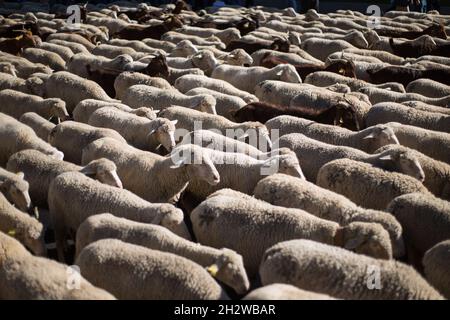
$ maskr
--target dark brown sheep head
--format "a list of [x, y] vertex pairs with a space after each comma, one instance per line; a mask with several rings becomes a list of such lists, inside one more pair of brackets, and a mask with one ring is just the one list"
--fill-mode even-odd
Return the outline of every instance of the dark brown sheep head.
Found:
[[328, 71], [336, 73], [341, 75], [344, 76], [352, 78], [356, 78], [355, 70], [355, 66], [353, 62], [351, 60], [345, 59], [335, 59], [330, 61], [325, 70]]
[[279, 38], [280, 39], [275, 39], [271, 45], [270, 44], [270, 49], [282, 52], [289, 52], [290, 48], [290, 43], [288, 40]]
[[171, 16], [167, 18], [166, 18], [163, 23], [166, 28], [170, 31], [175, 29], [183, 27], [183, 24], [181, 20], [176, 16]]
[[447, 39], [447, 36], [445, 28], [443, 24], [434, 24], [428, 28], [424, 30], [424, 33], [428, 34], [428, 35], [442, 39]]
[[191, 9], [190, 7], [185, 1], [181, 0], [177, 0], [175, 3], [175, 7], [173, 11], [171, 12], [174, 14], [180, 14], [183, 10], [187, 11], [191, 11]]
[[165, 56], [161, 54], [159, 54], [154, 57], [149, 63], [145, 69], [144, 73], [150, 76], [156, 77], [160, 77], [166, 79], [168, 78], [169, 74], [169, 69]]

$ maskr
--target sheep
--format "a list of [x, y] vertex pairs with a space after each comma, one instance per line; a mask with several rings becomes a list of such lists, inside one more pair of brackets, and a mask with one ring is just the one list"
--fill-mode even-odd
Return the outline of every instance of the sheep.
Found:
[[215, 115], [216, 113], [215, 107], [216, 101], [214, 97], [206, 94], [204, 94], [193, 96], [188, 96], [173, 90], [166, 90], [144, 85], [133, 85], [125, 91], [122, 97], [122, 102], [132, 108], [146, 107], [150, 106], [159, 110], [168, 108], [173, 105], [177, 105], [201, 111]]
[[389, 232], [393, 250], [393, 257], [402, 257], [404, 254], [404, 245], [402, 235], [402, 228], [399, 222], [391, 215], [385, 212], [381, 211], [366, 209], [358, 206], [343, 196], [320, 187], [308, 181], [281, 174], [274, 174], [259, 181], [255, 188], [253, 193], [256, 198], [263, 200], [273, 205], [291, 208], [296, 208], [301, 209], [320, 218], [337, 222], [340, 225], [347, 225], [352, 222], [368, 222], [379, 223]]
[[355, 222], [341, 228], [338, 223], [319, 218], [299, 209], [277, 207], [230, 189], [222, 189], [209, 197], [193, 210], [190, 216], [195, 236], [199, 243], [217, 248], [226, 247], [236, 251], [243, 256], [245, 266], [250, 279], [258, 273], [258, 268], [265, 251], [276, 243], [292, 239], [304, 238], [335, 245], [383, 259], [389, 259], [392, 255], [390, 242], [388, 233], [378, 224]]
[[399, 102], [397, 103], [408, 101], [419, 101], [427, 103], [434, 105], [441, 106], [445, 107], [450, 101], [450, 95], [445, 97], [439, 98], [430, 98], [423, 96], [419, 94], [411, 93], [405, 93], [395, 92], [391, 90], [387, 89], [370, 86], [366, 87], [358, 88], [358, 91], [367, 95], [372, 104], [383, 102]]
[[352, 131], [344, 128], [324, 124], [316, 123], [312, 121], [290, 116], [278, 116], [266, 122], [266, 126], [272, 133], [274, 129], [278, 129], [278, 135], [281, 136], [291, 133], [301, 133], [310, 138], [330, 144], [346, 146], [361, 150], [368, 153], [372, 153], [377, 149], [388, 144], [400, 144], [392, 128], [386, 125], [376, 125], [357, 132]]
[[[153, 204], [146, 201], [127, 190], [110, 186], [89, 178], [79, 172], [65, 172], [54, 178], [50, 184], [48, 195], [49, 212], [54, 226], [57, 250], [59, 259], [64, 260], [65, 239], [67, 235], [67, 230], [77, 230], [80, 224], [88, 217], [96, 214], [108, 212], [116, 216], [125, 218], [144, 223], [159, 224], [167, 228], [183, 238], [190, 239], [190, 235], [183, 220], [183, 212], [172, 205], [165, 203], [161, 203]], [[67, 199], [70, 199], [70, 205], [68, 205]], [[88, 188], [89, 192], [85, 192]]]
[[193, 68], [198, 68], [205, 72], [205, 74], [210, 75], [212, 71], [219, 63], [212, 52], [208, 50], [201, 50], [196, 53], [188, 58], [176, 57], [168, 57], [167, 62], [168, 66], [172, 68], [182, 69]]
[[386, 123], [394, 121], [430, 130], [433, 130], [450, 133], [450, 115], [441, 114], [419, 110], [395, 103], [385, 102], [387, 103], [379, 103], [373, 106], [367, 114], [365, 121], [368, 126], [382, 123]]
[[253, 53], [251, 56], [253, 60], [253, 66], [259, 66], [262, 59], [268, 55], [281, 59], [293, 65], [311, 64], [311, 63], [319, 65], [323, 65], [323, 62], [309, 55], [306, 51], [298, 53], [288, 53], [265, 49], [261, 49]]
[[61, 173], [71, 171], [77, 171], [93, 177], [103, 183], [117, 187], [122, 189], [122, 183], [117, 174], [117, 168], [115, 164], [107, 159], [99, 159], [87, 163], [84, 167], [78, 166], [69, 162], [57, 160], [45, 155], [38, 151], [34, 150], [23, 150], [11, 156], [6, 166], [8, 170], [15, 172], [21, 172], [30, 186], [29, 191], [34, 204], [44, 208], [48, 207], [47, 200], [49, 186], [52, 180]]
[[178, 42], [174, 48], [170, 51], [169, 57], [188, 57], [198, 52], [198, 50], [196, 46], [189, 40], [183, 40], [179, 42]]
[[24, 180], [24, 173], [19, 170], [6, 170], [0, 167], [0, 192], [4, 194], [7, 199], [12, 203], [20, 210], [26, 212], [30, 210], [32, 206], [31, 199], [29, 193], [29, 185], [28, 181]]
[[420, 94], [428, 97], [435, 98], [441, 98], [446, 96], [450, 96], [450, 86], [441, 83], [430, 79], [418, 79], [409, 83], [406, 89], [407, 92]]
[[210, 78], [202, 75], [183, 75], [176, 79], [174, 86], [178, 90], [183, 93], [185, 93], [190, 90], [201, 87], [217, 91], [221, 93], [227, 94], [241, 98], [248, 103], [258, 101], [258, 98], [252, 94], [250, 94], [237, 88], [228, 82], [223, 80]]
[[325, 61], [327, 57], [331, 54], [335, 52], [340, 52], [346, 49], [352, 49], [357, 48], [345, 40], [338, 39], [330, 40], [331, 39], [320, 38], [314, 37], [316, 38], [311, 38], [307, 39], [301, 43], [300, 48], [304, 50], [310, 54], [314, 57], [322, 61]]
[[74, 54], [81, 53], [89, 53], [88, 49], [84, 46], [78, 43], [67, 41], [55, 39], [51, 40], [48, 40], [48, 43], [63, 46], [69, 48]]
[[8, 53], [14, 55], [18, 55], [23, 52], [24, 49], [37, 46], [36, 45], [36, 40], [35, 40], [30, 32], [27, 32], [27, 33], [14, 38], [1, 39], [0, 42], [0, 51]]
[[165, 157], [149, 152], [142, 151], [128, 145], [125, 145], [113, 139], [99, 139], [90, 144], [83, 149], [83, 163], [87, 163], [96, 159], [104, 157], [116, 163], [119, 175], [123, 178], [124, 187], [144, 199], [151, 202], [176, 202], [180, 194], [185, 188], [190, 181], [198, 179], [212, 185], [216, 185], [220, 180], [219, 174], [208, 154], [199, 147], [195, 146], [192, 152], [192, 159], [187, 156], [176, 158], [169, 155]]
[[63, 121], [68, 119], [69, 115], [64, 101], [58, 98], [54, 98], [44, 99], [38, 96], [24, 93], [14, 90], [6, 89], [0, 91], [0, 99], [2, 103], [0, 106], [0, 112], [7, 114], [17, 119], [19, 119], [25, 112], [34, 112], [47, 119], [54, 117], [56, 117], [58, 122], [61, 120]]
[[39, 72], [49, 74], [53, 73], [49, 67], [39, 63], [33, 63], [26, 59], [21, 57], [17, 57], [9, 54], [0, 52], [0, 57], [2, 62], [9, 62], [14, 65], [17, 71], [17, 76], [22, 78], [27, 79], [31, 74]]
[[414, 265], [420, 270], [422, 258], [426, 251], [438, 243], [445, 240], [450, 239], [450, 207], [449, 202], [436, 198], [430, 195], [426, 195], [419, 193], [413, 193], [400, 196], [394, 199], [389, 205], [387, 209], [401, 223], [403, 230], [403, 235], [405, 242], [408, 262]]
[[401, 145], [417, 150], [426, 155], [437, 160], [450, 164], [450, 134], [421, 128], [396, 122], [389, 122], [384, 125], [392, 130], [397, 138]]
[[74, 55], [67, 63], [67, 71], [79, 76], [87, 78], [89, 75], [89, 70], [124, 70], [127, 65], [133, 62], [132, 57], [127, 54], [122, 54], [110, 59], [102, 56], [98, 56], [91, 54], [79, 53]]
[[179, 29], [176, 29], [177, 32], [188, 35], [193, 35], [201, 37], [207, 38], [214, 35], [222, 41], [227, 46], [232, 40], [238, 40], [241, 36], [239, 30], [235, 28], [229, 28], [222, 30], [211, 28], [203, 28], [191, 26], [184, 26]]
[[155, 49], [140, 41], [135, 40], [113, 39], [108, 42], [108, 44], [116, 46], [124, 47], [128, 47], [133, 49], [138, 52], [142, 52], [152, 54], [165, 54], [165, 51], [161, 49]]
[[380, 153], [384, 152], [388, 150], [397, 150], [400, 152], [407, 152], [411, 154], [416, 158], [417, 158], [420, 164], [423, 169], [425, 175], [425, 179], [423, 182], [424, 186], [437, 197], [447, 200], [450, 200], [450, 165], [432, 158], [416, 150], [412, 149], [399, 145], [387, 145], [375, 151], [375, 153]]
[[61, 71], [65, 70], [66, 61], [58, 54], [41, 48], [28, 48], [23, 51], [22, 56], [32, 62], [37, 63], [41, 63], [48, 66], [52, 69], [56, 71]]
[[184, 93], [189, 96], [194, 96], [202, 94], [207, 94], [213, 96], [216, 100], [216, 110], [217, 114], [232, 120], [232, 114], [247, 104], [242, 98], [223, 93], [213, 90], [207, 88], [203, 88], [199, 87], [199, 88], [192, 89]]
[[365, 300], [376, 299], [400, 299], [404, 300], [419, 299], [427, 299], [434, 300], [443, 298], [435, 289], [428, 284], [414, 268], [398, 261], [377, 259], [361, 254], [354, 253], [338, 247], [303, 239], [281, 242], [268, 249], [264, 254], [259, 270], [262, 284], [267, 285], [274, 283], [287, 283], [302, 289], [330, 295], [337, 298]]
[[44, 43], [40, 44], [38, 48], [53, 52], [57, 54], [65, 61], [69, 61], [69, 60], [74, 54], [72, 50], [68, 47], [48, 42], [42, 42]]
[[44, 229], [42, 224], [35, 218], [30, 216], [26, 213], [19, 210], [11, 204], [8, 201], [2, 193], [0, 193], [0, 233], [4, 232], [14, 237], [18, 240], [25, 246], [31, 250], [35, 255], [46, 256], [46, 251], [44, 239]]
[[315, 292], [303, 290], [291, 285], [279, 283], [264, 286], [256, 289], [247, 294], [242, 300], [333, 300], [336, 299], [328, 295], [316, 293]]
[[382, 61], [383, 62], [388, 63], [394, 65], [402, 65], [405, 63], [405, 59], [386, 51], [378, 50], [365, 49], [353, 48], [347, 48], [349, 49], [344, 49], [344, 54], [348, 53], [352, 54], [356, 54], [364, 56], [374, 57]]
[[0, 74], [0, 90], [9, 89], [11, 89], [23, 92], [28, 92], [28, 88], [26, 82], [26, 80], [19, 78], [16, 76], [2, 72]]
[[313, 139], [299, 133], [293, 133], [287, 135], [281, 136], [278, 141], [278, 146], [289, 148], [295, 152], [306, 178], [310, 181], [315, 182], [319, 170], [324, 164], [337, 159], [345, 158], [368, 163], [375, 167], [390, 171], [399, 172], [415, 178], [423, 182], [426, 176], [418, 159], [413, 153], [407, 150], [391, 149], [371, 155], [360, 150], [349, 147], [329, 144]]
[[92, 126], [112, 129], [116, 131], [130, 144], [142, 150], [155, 151], [161, 146], [169, 152], [175, 145], [175, 137], [174, 139], [176, 121], [171, 121], [164, 118], [156, 118], [151, 119], [112, 107], [107, 106], [96, 110], [91, 114], [87, 123]]
[[[210, 276], [206, 270], [199, 265], [185, 258], [172, 253], [163, 252], [124, 242], [114, 239], [103, 239], [86, 246], [76, 260], [76, 264], [80, 266], [81, 274], [95, 285], [103, 288], [114, 294], [118, 299], [175, 299], [208, 300], [229, 299], [222, 287]], [[130, 290], [131, 286], [135, 289]]]
[[54, 39], [66, 41], [74, 43], [78, 43], [84, 46], [85, 46], [88, 51], [92, 51], [95, 47], [95, 45], [93, 44], [88, 40], [82, 36], [77, 34], [71, 33], [55, 33], [48, 36], [47, 39], [49, 41]]
[[75, 289], [68, 285], [68, 275], [68, 266], [46, 258], [32, 256], [18, 241], [0, 231], [1, 262], [0, 267], [0, 282], [2, 285], [0, 288], [0, 299], [7, 299], [11, 300], [20, 299], [26, 300], [33, 299], [37, 300], [74, 299], [85, 300], [90, 299], [95, 300], [106, 299], [111, 300], [115, 298], [112, 295], [101, 289], [93, 286], [83, 277], [79, 276], [79, 288]]
[[78, 122], [88, 123], [90, 116], [97, 110], [104, 107], [108, 107], [115, 108], [122, 111], [152, 120], [157, 118], [157, 114], [158, 110], [153, 110], [150, 108], [140, 108], [134, 109], [124, 104], [117, 102], [108, 102], [100, 100], [90, 99], [86, 99], [77, 104], [77, 105], [73, 111], [73, 119]]
[[450, 108], [441, 107], [432, 105], [421, 101], [406, 101], [401, 103], [403, 105], [419, 110], [432, 112], [445, 114], [446, 115], [450, 115]]
[[269, 69], [262, 67], [251, 67], [247, 68], [238, 66], [220, 65], [213, 70], [211, 77], [217, 79], [226, 81], [237, 88], [252, 94], [254, 93], [256, 85], [265, 80], [278, 80], [290, 83], [301, 83], [302, 81], [294, 67], [288, 64], [282, 64]]
[[7, 115], [0, 112], [0, 166], [5, 166], [10, 156], [16, 152], [26, 149], [34, 149], [56, 158], [62, 160], [64, 156], [63, 152], [60, 151], [38, 137], [31, 128], [26, 125]]
[[225, 135], [231, 134], [231, 138], [237, 138], [239, 139], [248, 136], [252, 139], [258, 138], [258, 148], [266, 151], [267, 147], [271, 148], [272, 144], [266, 127], [262, 124], [258, 122], [253, 122], [235, 123], [221, 116], [204, 113], [191, 109], [176, 106], [167, 108], [159, 113], [159, 116], [173, 121], [177, 120], [177, 126], [178, 128], [187, 130], [187, 132], [203, 129], [213, 130], [219, 131]]
[[48, 97], [59, 98], [65, 101], [67, 110], [71, 113], [77, 104], [81, 101], [87, 99], [94, 99], [106, 101], [113, 101], [98, 84], [93, 81], [85, 79], [69, 72], [62, 71], [53, 73], [45, 82], [45, 96]]
[[176, 45], [172, 43], [167, 41], [157, 40], [150, 38], [146, 38], [141, 40], [142, 42], [150, 47], [161, 49], [167, 52], [171, 52], [176, 46]]
[[91, 142], [102, 137], [110, 137], [122, 142], [126, 143], [126, 141], [117, 131], [107, 128], [97, 128], [86, 124], [73, 121], [66, 121], [55, 126], [50, 133], [48, 137], [48, 142], [53, 146], [61, 150], [64, 154], [67, 161], [77, 164], [81, 164], [82, 148]]
[[371, 209], [381, 210], [385, 210], [391, 201], [396, 197], [407, 193], [420, 192], [427, 195], [432, 195], [421, 182], [409, 176], [400, 173], [390, 172], [377, 168], [373, 167], [369, 164], [345, 158], [332, 161], [324, 165], [318, 172], [316, 182], [318, 186], [331, 190], [345, 196], [358, 205]]
[[226, 47], [224, 43], [217, 37], [213, 35], [209, 37], [205, 38], [202, 38], [194, 35], [190, 35], [179, 33], [174, 31], [171, 31], [164, 33], [161, 38], [161, 40], [168, 41], [173, 43], [177, 43], [184, 40], [190, 40], [194, 45], [213, 46], [220, 49], [225, 49]]
[[320, 87], [326, 87], [337, 83], [344, 84], [350, 87], [351, 91], [356, 91], [363, 87], [367, 87], [388, 88], [386, 89], [392, 88], [399, 92], [404, 92], [404, 88], [401, 84], [394, 82], [384, 82], [378, 85], [372, 84], [363, 80], [346, 77], [339, 74], [327, 71], [318, 71], [308, 75], [304, 80], [304, 83], [309, 84]]
[[424, 272], [426, 280], [442, 293], [445, 298], [450, 299], [450, 281], [448, 271], [448, 266], [450, 262], [450, 242], [448, 239], [447, 241], [443, 241], [437, 244], [428, 250], [425, 254], [423, 260]]
[[48, 136], [50, 132], [55, 126], [55, 124], [42, 117], [36, 113], [34, 112], [27, 112], [20, 116], [19, 121], [28, 126], [35, 132], [38, 137], [45, 141], [47, 141]]
[[193, 243], [176, 235], [165, 228], [155, 225], [140, 223], [122, 218], [116, 217], [110, 214], [101, 214], [90, 217], [83, 222], [78, 229], [76, 241], [76, 258], [83, 249], [91, 243], [99, 240], [108, 238], [121, 240], [125, 242], [145, 247], [150, 249], [173, 253], [193, 261], [206, 268], [213, 277], [224, 283], [232, 288], [239, 294], [243, 294], [249, 290], [249, 282], [244, 267], [242, 257], [232, 250], [223, 248], [218, 250], [214, 248]]
[[122, 99], [124, 92], [130, 87], [134, 85], [140, 84], [168, 90], [173, 88], [165, 79], [157, 77], [151, 77], [141, 73], [137, 72], [126, 72], [122, 72], [119, 76], [117, 76], [114, 83], [114, 87], [116, 94], [116, 99]]

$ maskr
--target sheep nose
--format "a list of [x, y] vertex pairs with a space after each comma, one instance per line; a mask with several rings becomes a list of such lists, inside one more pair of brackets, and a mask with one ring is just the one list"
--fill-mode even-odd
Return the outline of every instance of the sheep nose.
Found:
[[250, 67], [250, 64], [248, 63], [246, 63], [242, 66], [246, 67]]

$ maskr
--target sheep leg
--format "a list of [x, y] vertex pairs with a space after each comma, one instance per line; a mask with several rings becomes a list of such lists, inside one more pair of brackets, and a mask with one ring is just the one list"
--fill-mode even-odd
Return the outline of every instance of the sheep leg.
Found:
[[56, 221], [55, 226], [55, 238], [57, 254], [58, 260], [61, 262], [65, 262], [65, 253], [67, 250], [66, 240], [65, 231], [64, 225]]

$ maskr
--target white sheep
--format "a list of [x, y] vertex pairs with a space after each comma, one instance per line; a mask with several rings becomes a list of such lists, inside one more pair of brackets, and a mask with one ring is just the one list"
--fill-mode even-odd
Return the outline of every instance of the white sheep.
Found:
[[397, 122], [426, 129], [450, 133], [450, 115], [448, 115], [432, 112], [415, 109], [404, 105], [392, 102], [381, 102], [383, 103], [378, 103], [373, 106], [366, 115], [365, 121], [367, 126], [375, 125], [380, 123]]
[[39, 72], [50, 74], [52, 73], [52, 69], [45, 65], [38, 63], [34, 63], [22, 57], [18, 57], [7, 53], [0, 52], [1, 62], [9, 62], [14, 65], [17, 71], [17, 76], [22, 78], [27, 79], [31, 74]]
[[10, 169], [6, 170], [0, 167], [0, 192], [4, 194], [7, 199], [12, 203], [20, 210], [27, 212], [32, 206], [31, 200], [29, 192], [29, 182], [24, 179], [24, 173], [19, 170], [12, 170]]
[[187, 96], [175, 90], [167, 90], [145, 85], [141, 85], [137, 84], [130, 87], [125, 91], [122, 98], [122, 102], [132, 108], [147, 107], [152, 107], [159, 110], [167, 108], [173, 105], [177, 105], [202, 111], [207, 113], [216, 114], [215, 106], [216, 102], [215, 98], [212, 96], [204, 94], [193, 96]]
[[44, 99], [38, 96], [24, 93], [13, 90], [8, 89], [0, 91], [0, 99], [2, 103], [0, 106], [0, 112], [7, 114], [17, 119], [18, 119], [25, 113], [30, 112], [34, 112], [47, 119], [54, 117], [56, 117], [58, 122], [61, 120], [63, 121], [69, 118], [69, 115], [64, 101], [58, 98], [52, 98]]
[[110, 101], [112, 100], [105, 92], [100, 85], [93, 81], [85, 79], [69, 72], [63, 71], [53, 73], [45, 82], [45, 97], [61, 98], [66, 103], [66, 107], [69, 112], [72, 112], [76, 105], [81, 101], [87, 99], [94, 99], [106, 101]]
[[259, 66], [262, 58], [268, 55], [276, 57], [286, 61], [287, 62], [294, 65], [310, 64], [313, 63], [319, 65], [323, 65], [323, 62], [313, 57], [304, 51], [302, 55], [295, 53], [288, 53], [265, 49], [261, 49], [252, 53], [251, 57], [253, 58], [253, 66]]
[[401, 223], [403, 230], [403, 235], [405, 242], [407, 257], [409, 262], [419, 268], [421, 267], [422, 258], [426, 251], [438, 243], [445, 240], [450, 239], [450, 203], [432, 196], [419, 193], [412, 193], [397, 197], [389, 204], [388, 211], [395, 216], [397, 220]]
[[288, 148], [292, 150], [296, 153], [305, 176], [310, 181], [315, 182], [319, 169], [325, 164], [336, 159], [345, 158], [368, 163], [375, 167], [390, 171], [399, 172], [415, 178], [423, 182], [426, 176], [418, 159], [410, 150], [389, 149], [380, 153], [372, 154], [368, 154], [360, 150], [351, 147], [329, 144], [309, 138], [303, 134], [295, 133], [281, 136], [278, 142], [278, 146]]
[[3, 285], [0, 288], [0, 299], [11, 300], [17, 299], [52, 300], [64, 300], [73, 299], [85, 300], [89, 299], [96, 300], [111, 300], [115, 298], [112, 295], [101, 289], [93, 286], [81, 276], [79, 276], [79, 288], [75, 289], [68, 285], [68, 280], [71, 275], [77, 276], [74, 269], [68, 269], [68, 266], [46, 258], [32, 256], [18, 241], [0, 231], [0, 246], [2, 250], [0, 253], [0, 258], [2, 262], [0, 265], [0, 281]]
[[20, 122], [32, 128], [33, 130], [39, 138], [47, 142], [48, 136], [51, 131], [55, 126], [56, 125], [42, 117], [36, 113], [34, 112], [27, 112], [22, 115], [19, 119]]
[[320, 294], [315, 292], [303, 290], [291, 285], [279, 283], [264, 286], [256, 289], [247, 294], [242, 300], [334, 300], [335, 298], [325, 294]]
[[210, 78], [202, 75], [184, 75], [176, 79], [174, 86], [177, 89], [181, 92], [184, 93], [192, 89], [199, 88], [205, 88], [217, 91], [221, 93], [227, 94], [239, 97], [243, 99], [247, 103], [258, 101], [258, 98], [252, 94], [250, 94], [237, 88], [228, 82], [223, 80]]
[[310, 54], [314, 57], [322, 61], [325, 61], [329, 55], [335, 52], [341, 52], [345, 49], [350, 49], [357, 48], [345, 40], [339, 39], [335, 39], [333, 40], [322, 38], [313, 37], [315, 38], [310, 38], [305, 40], [301, 42], [300, 48], [304, 50]]
[[72, 121], [66, 121], [55, 126], [50, 133], [48, 137], [48, 142], [53, 146], [57, 148], [63, 152], [66, 160], [79, 165], [81, 162], [82, 148], [94, 140], [105, 137], [111, 137], [119, 141], [126, 143], [126, 141], [117, 131], [107, 128], [97, 128], [83, 123]]
[[450, 134], [448, 133], [440, 132], [417, 127], [411, 125], [401, 124], [397, 122], [389, 122], [384, 125], [392, 130], [397, 138], [401, 145], [417, 150], [426, 155], [437, 160], [450, 164]]
[[[159, 116], [173, 121], [177, 120], [177, 128], [187, 130], [185, 133], [201, 129], [214, 130], [232, 138], [241, 139], [248, 136], [253, 143], [258, 143], [257, 147], [265, 151], [273, 145], [269, 137], [269, 133], [264, 125], [258, 122], [251, 122], [235, 123], [221, 116], [209, 114], [188, 108], [180, 107], [169, 107], [159, 113]], [[176, 141], [179, 137], [175, 137]], [[184, 134], [180, 136], [181, 138]]]
[[62, 71], [66, 69], [66, 61], [58, 54], [39, 47], [40, 48], [28, 48], [23, 51], [22, 56], [32, 62], [41, 64], [49, 66], [52, 69], [56, 71]]
[[108, 238], [121, 240], [125, 242], [145, 247], [150, 249], [173, 253], [193, 261], [206, 268], [213, 277], [224, 283], [232, 288], [239, 294], [243, 294], [249, 290], [249, 282], [244, 267], [242, 257], [232, 250], [223, 248], [219, 249], [201, 245], [192, 242], [178, 236], [161, 226], [141, 223], [121, 218], [116, 217], [110, 214], [101, 214], [90, 217], [83, 222], [78, 229], [76, 241], [76, 258], [85, 246], [91, 243], [99, 240]]
[[441, 98], [446, 96], [450, 96], [450, 86], [441, 83], [430, 79], [418, 79], [411, 82], [407, 85], [406, 90], [408, 92], [420, 94], [428, 97], [435, 98]]
[[82, 45], [78, 43], [62, 40], [57, 39], [53, 39], [51, 40], [45, 41], [51, 44], [55, 44], [63, 46], [68, 48], [75, 54], [79, 53], [83, 53], [87, 54], [90, 53], [85, 46]]
[[301, 289], [317, 292], [339, 298], [364, 300], [375, 299], [388, 299], [417, 300], [427, 299], [434, 300], [443, 298], [414, 268], [398, 261], [377, 259], [361, 254], [357, 254], [338, 247], [303, 239], [283, 242], [275, 245], [266, 251], [263, 257], [259, 271], [263, 286], [275, 283], [285, 283], [293, 285]]
[[183, 40], [189, 40], [195, 45], [212, 46], [216, 47], [220, 49], [225, 49], [226, 47], [224, 43], [217, 37], [213, 35], [206, 38], [198, 37], [200, 36], [190, 35], [184, 34], [173, 31], [169, 31], [162, 34], [161, 40], [168, 41], [173, 43], [177, 43]]
[[208, 273], [204, 268], [190, 260], [175, 254], [151, 249], [113, 239], [103, 239], [90, 244], [82, 250], [75, 263], [80, 267], [81, 274], [92, 283], [107, 290], [120, 299], [177, 299], [209, 300], [228, 299], [227, 295], [223, 289]]
[[44, 227], [36, 218], [32, 217], [26, 213], [19, 210], [9, 203], [5, 197], [0, 192], [0, 234], [3, 232], [12, 236], [18, 240], [25, 246], [31, 250], [34, 254], [44, 256], [46, 255], [46, 251], [44, 239]]
[[286, 64], [281, 64], [270, 69], [262, 67], [245, 67], [226, 65], [220, 65], [213, 70], [211, 77], [217, 79], [226, 81], [235, 87], [239, 89], [253, 94], [255, 90], [255, 86], [262, 81], [267, 80], [278, 80], [290, 83], [301, 83], [302, 81], [296, 70], [292, 65]]
[[278, 130], [278, 135], [281, 136], [292, 133], [301, 133], [310, 138], [330, 144], [352, 147], [372, 154], [376, 149], [388, 144], [400, 144], [393, 130], [388, 125], [376, 125], [357, 132], [340, 127], [318, 123], [308, 120], [291, 116], [278, 116], [266, 122], [266, 125], [269, 131]]
[[206, 88], [199, 87], [199, 88], [192, 89], [184, 93], [189, 96], [193, 96], [201, 94], [207, 94], [213, 96], [216, 100], [216, 110], [217, 114], [232, 120], [233, 113], [243, 107], [247, 104], [242, 98], [235, 96], [223, 93], [213, 90]]
[[366, 87], [358, 88], [358, 92], [361, 92], [367, 95], [372, 103], [374, 104], [382, 102], [390, 102], [394, 103], [397, 102], [399, 103], [407, 101], [419, 101], [438, 106], [442, 106], [445, 107], [450, 101], [450, 95], [439, 98], [431, 98], [415, 93], [405, 93], [392, 91], [391, 88], [382, 88], [371, 86]]
[[87, 163], [84, 167], [78, 166], [69, 162], [58, 160], [45, 155], [38, 151], [34, 150], [23, 150], [11, 156], [6, 166], [8, 170], [15, 172], [21, 172], [26, 181], [30, 186], [29, 191], [34, 204], [40, 207], [47, 207], [47, 199], [49, 186], [52, 180], [61, 173], [71, 171], [77, 171], [94, 178], [103, 183], [120, 188], [122, 188], [122, 183], [117, 174], [117, 168], [115, 164], [107, 159], [99, 159]]
[[319, 171], [317, 177], [317, 185], [343, 195], [359, 205], [371, 209], [384, 210], [395, 197], [408, 193], [419, 192], [429, 195], [432, 195], [421, 182], [409, 176], [400, 173], [390, 172], [377, 168], [373, 167], [369, 164], [344, 158], [332, 161], [324, 165]]
[[196, 46], [189, 40], [183, 40], [179, 42], [178, 42], [175, 47], [171, 50], [169, 56], [167, 57], [188, 57], [198, 52], [198, 50]]
[[121, 99], [125, 91], [131, 86], [139, 84], [156, 87], [162, 89], [168, 90], [173, 88], [165, 79], [157, 77], [151, 77], [147, 75], [137, 72], [132, 72], [126, 71], [117, 76], [114, 82], [114, 87], [116, 94], [116, 99]]
[[420, 164], [423, 169], [425, 175], [425, 179], [423, 182], [424, 186], [437, 197], [447, 200], [450, 200], [450, 165], [446, 163], [436, 160], [416, 150], [412, 149], [399, 145], [387, 145], [374, 152], [377, 153], [381, 153], [388, 150], [395, 150], [407, 152], [413, 155], [418, 160]]
[[108, 212], [116, 216], [122, 217], [136, 221], [146, 223], [158, 224], [163, 226], [186, 239], [190, 239], [190, 235], [183, 219], [183, 212], [172, 205], [165, 203], [161, 203], [153, 204], [146, 201], [127, 190], [110, 186], [89, 178], [83, 174], [78, 172], [66, 172], [59, 175], [51, 182], [48, 194], [48, 201], [50, 213], [54, 226], [58, 257], [60, 260], [64, 260], [64, 249], [66, 245], [65, 241], [68, 230], [76, 230], [83, 221], [90, 216], [101, 213]]
[[81, 35], [72, 33], [64, 33], [58, 32], [60, 33], [55, 33], [48, 36], [46, 40], [50, 41], [54, 39], [66, 41], [74, 43], [78, 43], [84, 46], [90, 51], [92, 51], [95, 47], [95, 45]]
[[133, 61], [132, 57], [127, 54], [123, 54], [111, 59], [102, 56], [98, 56], [91, 54], [79, 53], [72, 56], [70, 60], [68, 60], [67, 65], [67, 71], [68, 71], [81, 77], [87, 78], [89, 74], [88, 68], [89, 69], [93, 70], [98, 69], [102, 70], [106, 69], [119, 70], [124, 70], [127, 65]]
[[176, 202], [182, 192], [186, 189], [186, 185], [194, 180], [205, 181], [207, 184], [216, 185], [220, 182], [220, 176], [211, 159], [208, 152], [200, 147], [194, 146], [190, 154], [183, 155], [179, 158], [168, 156], [164, 157], [153, 153], [140, 150], [112, 139], [105, 138], [94, 141], [83, 149], [83, 163], [87, 163], [96, 159], [103, 158], [111, 159], [117, 166], [119, 175], [122, 179], [124, 187], [144, 199], [150, 202]]
[[74, 54], [72, 50], [68, 47], [48, 42], [44, 42], [39, 45], [39, 48], [56, 53], [57, 54], [65, 61], [69, 61], [69, 60]]
[[187, 26], [187, 25], [175, 30], [178, 32], [187, 35], [192, 35], [207, 38], [214, 35], [220, 39], [227, 46], [231, 41], [240, 39], [241, 35], [239, 30], [235, 28], [228, 28], [221, 30], [216, 29], [212, 28], [203, 28], [192, 26]]
[[7, 115], [0, 112], [0, 166], [4, 166], [8, 160], [10, 156], [16, 152], [26, 149], [34, 149], [61, 160], [63, 159], [64, 155], [63, 153], [38, 137], [32, 129], [26, 125]]
[[161, 146], [170, 152], [175, 145], [175, 130], [176, 121], [171, 121], [167, 119], [163, 118], [148, 119], [116, 108], [104, 107], [93, 112], [89, 117], [88, 124], [95, 127], [112, 129], [116, 131], [130, 144], [142, 150], [155, 151]]
[[190, 216], [196, 238], [201, 244], [218, 248], [226, 247], [236, 251], [243, 256], [246, 269], [250, 277], [255, 276], [264, 253], [269, 248], [276, 243], [292, 239], [309, 239], [347, 248], [354, 251], [371, 255], [383, 259], [389, 259], [392, 255], [392, 250], [388, 233], [378, 224], [355, 222], [345, 226], [341, 227], [335, 222], [319, 218], [299, 209], [278, 207], [230, 189], [222, 189], [209, 197], [193, 210]]
[[450, 299], [450, 280], [448, 270], [448, 266], [450, 263], [450, 240], [446, 240], [448, 241], [443, 241], [437, 244], [428, 250], [425, 254], [423, 260], [424, 271], [425, 277], [429, 282], [432, 285], [437, 289], [448, 299]]

